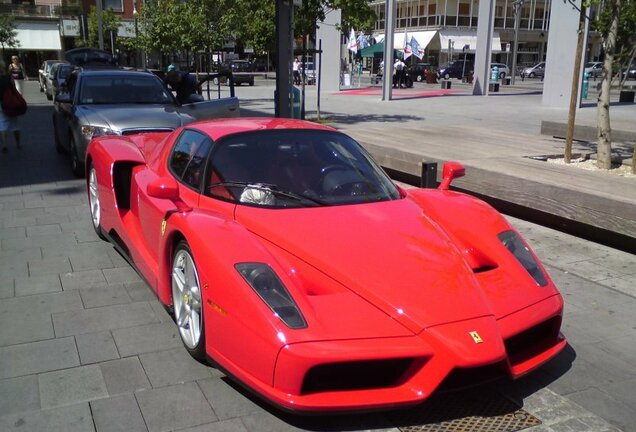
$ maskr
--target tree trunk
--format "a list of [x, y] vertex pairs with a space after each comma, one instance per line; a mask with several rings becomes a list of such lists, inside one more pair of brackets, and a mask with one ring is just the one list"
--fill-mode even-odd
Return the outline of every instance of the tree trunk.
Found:
[[612, 66], [614, 58], [618, 27], [619, 14], [620, 8], [619, 6], [620, 0], [610, 0], [610, 2], [606, 7], [610, 8], [612, 19], [611, 25], [606, 40], [604, 41], [605, 55], [603, 70], [603, 78], [597, 104], [598, 139], [597, 158], [597, 166], [602, 169], [611, 169], [611, 138], [610, 115], [609, 111], [610, 103], [610, 91], [612, 76]]

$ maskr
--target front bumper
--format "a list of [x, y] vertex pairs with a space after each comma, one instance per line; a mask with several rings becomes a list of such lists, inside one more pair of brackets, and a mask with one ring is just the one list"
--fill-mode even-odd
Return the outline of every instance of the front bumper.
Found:
[[502, 377], [517, 378], [540, 366], [555, 356], [565, 347], [566, 341], [559, 332], [563, 303], [559, 294], [498, 320], [490, 316], [431, 327], [414, 336], [392, 338], [298, 343], [284, 346], [277, 357], [272, 386], [251, 383], [259, 393], [283, 408], [296, 411], [349, 411], [396, 407], [417, 404], [441, 388], [471, 386], [490, 379]]

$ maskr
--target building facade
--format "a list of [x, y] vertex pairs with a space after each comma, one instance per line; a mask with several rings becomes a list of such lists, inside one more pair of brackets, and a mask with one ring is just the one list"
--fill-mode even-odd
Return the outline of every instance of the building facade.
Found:
[[[64, 51], [76, 47], [79, 41], [88, 37], [87, 17], [92, 7], [95, 7], [95, 0], [0, 0], [0, 14], [14, 16], [19, 46], [10, 48], [6, 46], [2, 55], [6, 63], [13, 54], [19, 56], [29, 77], [37, 77], [39, 67], [44, 60], [55, 59], [62, 59]], [[104, 35], [104, 48], [120, 56], [124, 64], [134, 63], [135, 59], [129, 59], [130, 53], [123, 51], [121, 46], [117, 42], [117, 38], [135, 37], [135, 16], [134, 12], [139, 10], [142, 4], [142, 0], [102, 0], [103, 8], [112, 10], [120, 18], [121, 22], [116, 35]]]
[[[425, 49], [424, 61], [437, 65], [465, 55], [471, 58], [475, 54], [478, 19], [479, 0], [397, 0], [395, 40], [396, 48], [403, 43], [404, 33], [415, 36], [421, 48]], [[512, 62], [512, 49], [515, 32], [515, 3], [520, 5], [517, 64], [522, 65], [534, 64], [545, 59], [551, 0], [496, 0], [494, 25], [493, 56], [492, 61], [506, 63], [510, 66]], [[384, 36], [386, 0], [375, 0], [370, 3], [378, 18], [375, 24], [374, 37], [381, 40]]]

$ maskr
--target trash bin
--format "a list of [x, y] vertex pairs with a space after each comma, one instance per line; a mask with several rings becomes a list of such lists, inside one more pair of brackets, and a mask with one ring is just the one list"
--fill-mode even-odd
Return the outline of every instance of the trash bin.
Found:
[[451, 81], [449, 80], [442, 80], [441, 83], [441, 88], [444, 89], [451, 89]]
[[499, 85], [501, 85], [497, 82], [490, 82], [489, 85], [489, 92], [499, 92]]
[[301, 117], [301, 93], [300, 89], [294, 86], [292, 88], [292, 118], [296, 119], [300, 119]]
[[511, 85], [511, 77], [509, 76], [505, 76], [502, 81], [502, 85]]
[[634, 103], [635, 99], [635, 91], [631, 90], [624, 90], [619, 93], [619, 102], [624, 103]]

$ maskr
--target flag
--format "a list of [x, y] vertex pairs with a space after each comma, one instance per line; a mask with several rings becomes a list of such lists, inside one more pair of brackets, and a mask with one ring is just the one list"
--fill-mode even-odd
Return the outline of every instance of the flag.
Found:
[[353, 28], [351, 28], [348, 44], [348, 49], [355, 54], [357, 53], [358, 49], [358, 44], [355, 36], [355, 32]]
[[417, 56], [420, 60], [423, 58], [424, 54], [424, 50], [420, 48], [420, 46], [416, 39], [412, 36], [411, 39], [410, 43], [413, 55]]
[[408, 34], [409, 33], [405, 32], [404, 39], [404, 43], [403, 47], [404, 53], [404, 60], [408, 59], [413, 53], [411, 45], [411, 43], [408, 39]]
[[357, 38], [358, 47], [359, 49], [363, 49], [369, 46], [370, 46], [370, 44], [367, 36], [362, 34]]

